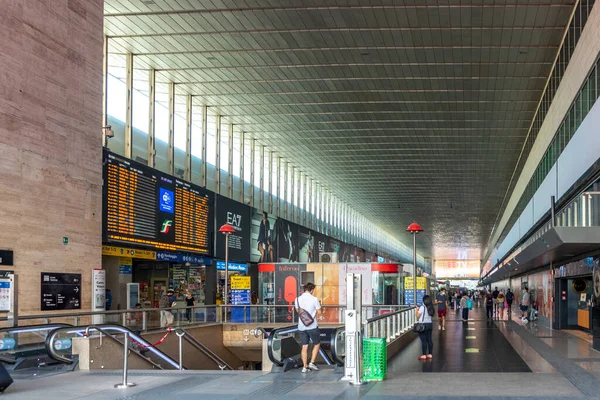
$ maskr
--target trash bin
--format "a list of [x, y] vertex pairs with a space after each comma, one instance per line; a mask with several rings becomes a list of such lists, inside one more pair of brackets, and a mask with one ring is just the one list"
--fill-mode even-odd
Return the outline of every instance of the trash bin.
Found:
[[363, 379], [366, 381], [381, 381], [386, 378], [387, 370], [387, 351], [386, 340], [382, 338], [363, 338]]

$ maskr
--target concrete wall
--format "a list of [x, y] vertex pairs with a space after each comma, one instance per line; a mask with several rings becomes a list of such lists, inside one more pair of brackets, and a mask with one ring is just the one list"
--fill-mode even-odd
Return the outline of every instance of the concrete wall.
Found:
[[[0, 78], [0, 193], [0, 248], [14, 250], [14, 266], [2, 268], [16, 271], [19, 277], [19, 307], [22, 314], [40, 312], [40, 272], [69, 272], [83, 274], [82, 310], [90, 309], [92, 268], [101, 266], [101, 168], [103, 0], [0, 1], [0, 59], [2, 63]], [[62, 240], [66, 235], [70, 243], [64, 246]]]

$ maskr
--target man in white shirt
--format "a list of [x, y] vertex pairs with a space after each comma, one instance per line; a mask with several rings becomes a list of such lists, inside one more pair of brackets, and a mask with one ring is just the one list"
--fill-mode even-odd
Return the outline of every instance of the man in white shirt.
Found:
[[[302, 372], [307, 372], [310, 370], [317, 371], [320, 369], [314, 364], [318, 355], [320, 347], [320, 332], [318, 328], [317, 315], [319, 313], [322, 319], [323, 313], [319, 301], [313, 294], [316, 286], [312, 283], [306, 283], [303, 288], [305, 292], [295, 300], [295, 305], [298, 315], [303, 310], [310, 314], [314, 320], [313, 323], [306, 326], [299, 317], [298, 326], [299, 334], [302, 346], [301, 356], [303, 363], [303, 367]], [[313, 346], [312, 354], [310, 363], [308, 363], [308, 346], [312, 340]]]

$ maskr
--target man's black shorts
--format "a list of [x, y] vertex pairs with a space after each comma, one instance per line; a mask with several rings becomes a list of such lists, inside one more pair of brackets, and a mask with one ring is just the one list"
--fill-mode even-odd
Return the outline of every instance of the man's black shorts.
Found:
[[320, 330], [317, 328], [314, 329], [305, 331], [299, 331], [299, 337], [302, 345], [308, 345], [311, 340], [313, 344], [320, 344]]

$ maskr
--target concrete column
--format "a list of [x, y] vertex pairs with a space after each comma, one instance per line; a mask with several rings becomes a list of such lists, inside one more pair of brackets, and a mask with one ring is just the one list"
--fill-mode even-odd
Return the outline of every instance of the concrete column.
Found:
[[[32, 4], [19, 1], [0, 1], [0, 13], [3, 19], [2, 32], [5, 44], [0, 47], [2, 70], [0, 77], [0, 91], [2, 95], [2, 122], [0, 126], [0, 160], [1, 182], [0, 241], [2, 249], [11, 249], [14, 253], [14, 265], [4, 268], [15, 271], [19, 278], [18, 301], [20, 315], [40, 313], [41, 271], [81, 274], [82, 280], [81, 310], [90, 310], [92, 270], [101, 266], [102, 143], [103, 105], [103, 0], [89, 0], [80, 2], [62, 1], [36, 2]], [[69, 237], [68, 245], [63, 244], [63, 237]]]

